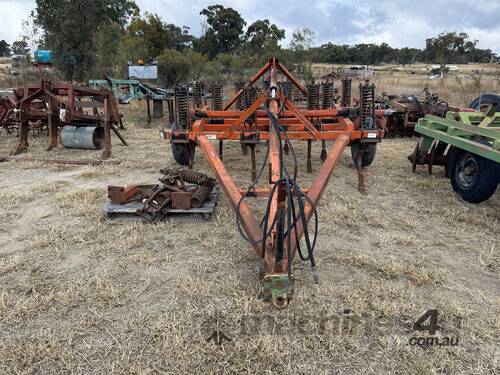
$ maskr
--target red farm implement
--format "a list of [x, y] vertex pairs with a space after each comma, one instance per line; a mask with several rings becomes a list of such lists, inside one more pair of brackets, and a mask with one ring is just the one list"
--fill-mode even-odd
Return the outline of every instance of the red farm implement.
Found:
[[[111, 130], [115, 133], [126, 146], [125, 141], [118, 131], [115, 125], [121, 124], [121, 116], [118, 111], [117, 103], [112, 92], [103, 89], [97, 90], [68, 83], [55, 83], [43, 80], [37, 84], [28, 84], [14, 91], [17, 100], [15, 104], [16, 108], [15, 121], [20, 133], [19, 142], [12, 154], [22, 153], [28, 146], [28, 136], [30, 127], [37, 123], [41, 123], [48, 127], [48, 150], [57, 147], [60, 131], [66, 127], [68, 131], [67, 142], [75, 144], [75, 148], [104, 148], [103, 155], [104, 160], [111, 155]], [[77, 147], [82, 143], [82, 139], [87, 140], [91, 147]], [[96, 138], [102, 139], [103, 143], [97, 142]], [[61, 138], [64, 145], [62, 133]]]
[[[363, 168], [371, 163], [375, 155], [376, 145], [383, 137], [383, 130], [378, 128], [374, 104], [374, 86], [367, 83], [360, 85], [360, 99], [358, 108], [333, 106], [333, 88], [318, 84], [311, 84], [305, 87], [274, 57], [252, 77], [223, 107], [221, 99], [212, 97], [212, 108], [200, 107], [188, 111], [188, 99], [186, 95], [176, 95], [177, 116], [171, 131], [167, 136], [170, 140], [174, 157], [178, 163], [192, 166], [195, 147], [199, 147], [236, 213], [238, 227], [242, 235], [252, 246], [254, 251], [259, 258], [264, 298], [272, 301], [274, 307], [283, 308], [287, 306], [293, 291], [292, 260], [297, 253], [311, 264], [314, 280], [318, 281], [318, 274], [314, 257], [317, 229], [317, 207], [336, 165], [346, 146], [350, 145], [353, 158], [358, 168], [360, 190], [364, 189]], [[223, 141], [238, 141], [251, 152], [251, 171], [253, 183], [247, 189], [239, 187], [223, 163]], [[313, 141], [321, 141], [322, 147], [321, 157], [323, 163], [311, 186], [303, 189], [297, 182], [297, 155], [293, 147], [294, 141], [307, 141], [307, 170], [311, 172], [311, 145]], [[259, 221], [245, 200], [249, 197], [266, 197], [267, 201], [263, 220]], [[262, 166], [257, 171], [255, 157], [255, 145], [261, 142], [267, 145]], [[292, 99], [290, 86], [296, 87], [307, 100], [306, 108], [295, 103]], [[258, 182], [263, 174], [268, 174], [268, 183], [259, 187]], [[261, 77], [264, 81], [264, 88], [258, 88], [257, 84]], [[293, 160], [293, 169], [287, 166], [286, 158]], [[315, 222], [314, 230], [307, 225], [313, 217]], [[326, 150], [326, 141], [334, 141], [330, 149]], [[219, 140], [219, 151], [214, 147], [213, 140]]]

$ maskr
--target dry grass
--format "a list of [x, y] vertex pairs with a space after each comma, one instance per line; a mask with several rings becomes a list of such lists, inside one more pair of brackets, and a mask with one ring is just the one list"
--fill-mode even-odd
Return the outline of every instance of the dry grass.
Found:
[[79, 216], [83, 216], [95, 214], [97, 208], [96, 202], [101, 198], [102, 200], [103, 196], [102, 191], [96, 190], [89, 190], [87, 191], [77, 191], [63, 192], [56, 194], [55, 198], [60, 208], [68, 209], [68, 210], [75, 215]]
[[50, 181], [39, 184], [34, 186], [31, 190], [32, 192], [37, 194], [40, 193], [54, 193], [60, 191], [64, 187], [68, 185], [69, 183], [68, 181], [60, 180], [53, 180], [55, 181]]
[[[441, 170], [429, 177], [424, 167], [412, 174], [406, 157], [417, 140], [388, 140], [380, 144], [376, 160], [367, 177], [368, 196], [361, 196], [356, 189], [356, 173], [347, 150], [343, 156], [320, 205], [320, 232], [316, 255], [321, 275], [320, 285], [314, 285], [307, 263], [295, 262], [296, 290], [294, 300], [286, 311], [276, 311], [259, 299], [258, 266], [254, 256], [235, 229], [234, 215], [226, 198], [222, 196], [212, 222], [166, 222], [154, 225], [110, 223], [102, 217], [107, 185], [157, 181], [159, 167], [173, 164], [168, 144], [158, 138], [156, 129], [142, 129], [144, 110], [137, 105], [125, 107], [128, 147], [123, 147], [114, 139], [113, 154], [123, 162], [117, 166], [55, 166], [32, 163], [0, 163], [0, 356], [0, 373], [90, 373], [94, 374], [263, 373], [406, 373], [423, 374], [446, 373], [494, 374], [498, 369], [498, 331], [500, 327], [499, 270], [499, 194], [479, 205], [469, 205], [456, 198]], [[413, 322], [429, 308], [439, 309], [439, 336], [460, 336], [459, 347], [409, 347]], [[238, 144], [225, 147], [225, 162], [243, 186], [251, 176], [239, 167], [249, 162], [239, 154]], [[218, 324], [234, 340], [219, 347], [205, 341]], [[97, 153], [57, 148], [49, 154], [54, 157], [95, 158]], [[46, 156], [42, 135], [31, 140], [29, 156]], [[14, 146], [16, 139], [0, 136], [0, 148], [7, 150]], [[198, 152], [195, 162], [197, 170], [209, 172], [209, 167]], [[300, 179], [306, 186], [312, 179], [301, 164]], [[319, 168], [319, 150], [315, 150], [314, 170]], [[300, 145], [297, 149], [303, 158], [306, 148]]]
[[[409, 94], [424, 95], [422, 91], [426, 86], [434, 93], [438, 93], [440, 98], [447, 101], [452, 105], [460, 107], [468, 107], [470, 102], [478, 96], [481, 90], [487, 93], [500, 93], [500, 65], [481, 64], [457, 65], [458, 70], [452, 71], [443, 79], [429, 79], [428, 72], [430, 65], [416, 64], [404, 67], [387, 65], [379, 67], [375, 67], [374, 77], [373, 81], [377, 87], [377, 91], [381, 93], [384, 92], [390, 94]], [[315, 76], [319, 78], [335, 69], [338, 65], [320, 64], [315, 64]], [[355, 82], [353, 85], [354, 93], [359, 83]]]
[[24, 201], [31, 199], [34, 195], [24, 192], [22, 193], [14, 191], [0, 191], [0, 209], [11, 209], [19, 207]]

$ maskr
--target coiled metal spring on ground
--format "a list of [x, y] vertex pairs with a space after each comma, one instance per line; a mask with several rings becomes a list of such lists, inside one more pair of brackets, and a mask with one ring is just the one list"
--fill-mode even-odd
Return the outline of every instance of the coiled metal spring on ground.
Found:
[[166, 168], [159, 171], [166, 176], [179, 176], [186, 182], [201, 185], [205, 184], [210, 178], [206, 175], [202, 173], [187, 169], [179, 168]]
[[201, 207], [206, 200], [207, 200], [215, 185], [215, 180], [211, 178], [210, 178], [202, 185], [201, 185], [196, 189], [191, 198], [191, 206], [195, 208], [197, 208]]

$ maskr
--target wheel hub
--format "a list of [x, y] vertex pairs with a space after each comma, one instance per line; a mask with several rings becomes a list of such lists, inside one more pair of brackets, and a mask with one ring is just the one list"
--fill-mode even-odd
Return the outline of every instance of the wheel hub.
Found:
[[478, 175], [478, 166], [476, 160], [469, 155], [465, 155], [461, 163], [458, 164], [458, 181], [464, 188], [468, 188], [472, 187], [475, 183], [477, 179]]

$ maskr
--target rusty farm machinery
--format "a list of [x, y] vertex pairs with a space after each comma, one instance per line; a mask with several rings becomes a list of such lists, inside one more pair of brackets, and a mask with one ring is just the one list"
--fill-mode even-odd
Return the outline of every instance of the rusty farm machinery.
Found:
[[[221, 85], [212, 87], [212, 106], [195, 105], [189, 109], [188, 87], [176, 88], [176, 116], [170, 132], [165, 132], [165, 138], [170, 139], [173, 155], [178, 164], [193, 166], [196, 146], [200, 148], [236, 214], [236, 222], [241, 234], [251, 245], [260, 262], [260, 273], [263, 280], [263, 297], [278, 308], [285, 308], [292, 297], [293, 291], [292, 262], [297, 252], [301, 259], [310, 262], [313, 278], [317, 282], [319, 278], [314, 252], [318, 230], [317, 208], [334, 169], [345, 148], [350, 145], [353, 159], [358, 169], [359, 187], [364, 188], [363, 169], [373, 161], [377, 144], [383, 137], [384, 132], [377, 125], [374, 103], [374, 86], [365, 82], [360, 87], [359, 107], [344, 107], [333, 104], [331, 86], [312, 84], [305, 87], [274, 57], [245, 84], [238, 87], [234, 96], [224, 106]], [[223, 163], [223, 144], [226, 140], [239, 142], [250, 152], [252, 183], [246, 188], [239, 187]], [[311, 150], [313, 141], [321, 143], [321, 158], [323, 162], [311, 186], [307, 188], [301, 187], [297, 181], [299, 159], [293, 145], [297, 141], [307, 141], [307, 169], [311, 173]], [[265, 213], [260, 222], [246, 201], [250, 197], [266, 198]], [[255, 149], [258, 144], [265, 145], [264, 161], [258, 170], [256, 164]], [[294, 86], [307, 101], [305, 108], [292, 100]], [[326, 141], [334, 141], [327, 152]], [[267, 183], [258, 184], [265, 174]], [[315, 224], [310, 228], [309, 223], [312, 218]], [[260, 88], [258, 82], [264, 82]], [[218, 141], [219, 149], [215, 147]]]
[[439, 98], [437, 94], [430, 92], [428, 88], [424, 88], [422, 91], [426, 96], [410, 95], [389, 95], [384, 93], [376, 95], [376, 107], [380, 109], [392, 109], [394, 112], [389, 116], [387, 116], [387, 122], [385, 128], [387, 138], [404, 137], [411, 137], [415, 135], [415, 127], [419, 119], [429, 115], [444, 117], [448, 111], [467, 111], [469, 110], [451, 106], [449, 103]]
[[500, 96], [488, 94], [473, 101], [470, 106], [471, 108], [465, 111], [449, 111], [444, 118], [431, 115], [421, 118], [414, 130], [421, 135], [421, 139], [415, 148], [414, 152], [408, 157], [412, 165], [413, 173], [418, 165], [427, 165], [429, 174], [432, 174], [434, 165], [444, 166], [446, 176], [450, 178], [451, 185], [454, 191], [464, 200], [471, 203], [478, 203], [488, 199], [494, 194], [500, 181], [500, 111]]
[[4, 97], [0, 97], [0, 128], [5, 130], [9, 135], [15, 128], [17, 131], [17, 124], [16, 117], [15, 113], [16, 103], [14, 98], [10, 96], [6, 96]]
[[29, 132], [33, 127], [48, 128], [48, 144], [47, 151], [57, 147], [59, 137], [63, 146], [71, 148], [96, 149], [103, 149], [103, 159], [107, 159], [111, 154], [111, 132], [115, 133], [123, 144], [127, 145], [126, 141], [120, 133], [117, 127], [123, 127], [117, 103], [111, 91], [103, 89], [97, 90], [68, 83], [58, 83], [43, 80], [38, 84], [29, 84], [14, 90], [14, 98], [3, 98], [0, 107], [0, 113], [3, 127], [8, 129], [16, 128], [19, 135], [19, 141], [17, 147], [12, 151], [12, 155], [18, 154], [27, 149]]
[[[159, 179], [160, 184], [118, 186], [108, 185], [108, 197], [111, 202], [106, 208], [105, 212], [109, 218], [120, 220], [131, 220], [149, 222], [156, 222], [172, 215], [201, 215], [205, 218], [209, 218], [213, 212], [217, 197], [216, 180], [204, 174], [189, 169], [177, 168], [164, 168], [160, 170], [162, 175]], [[208, 205], [204, 205], [208, 201]]]

